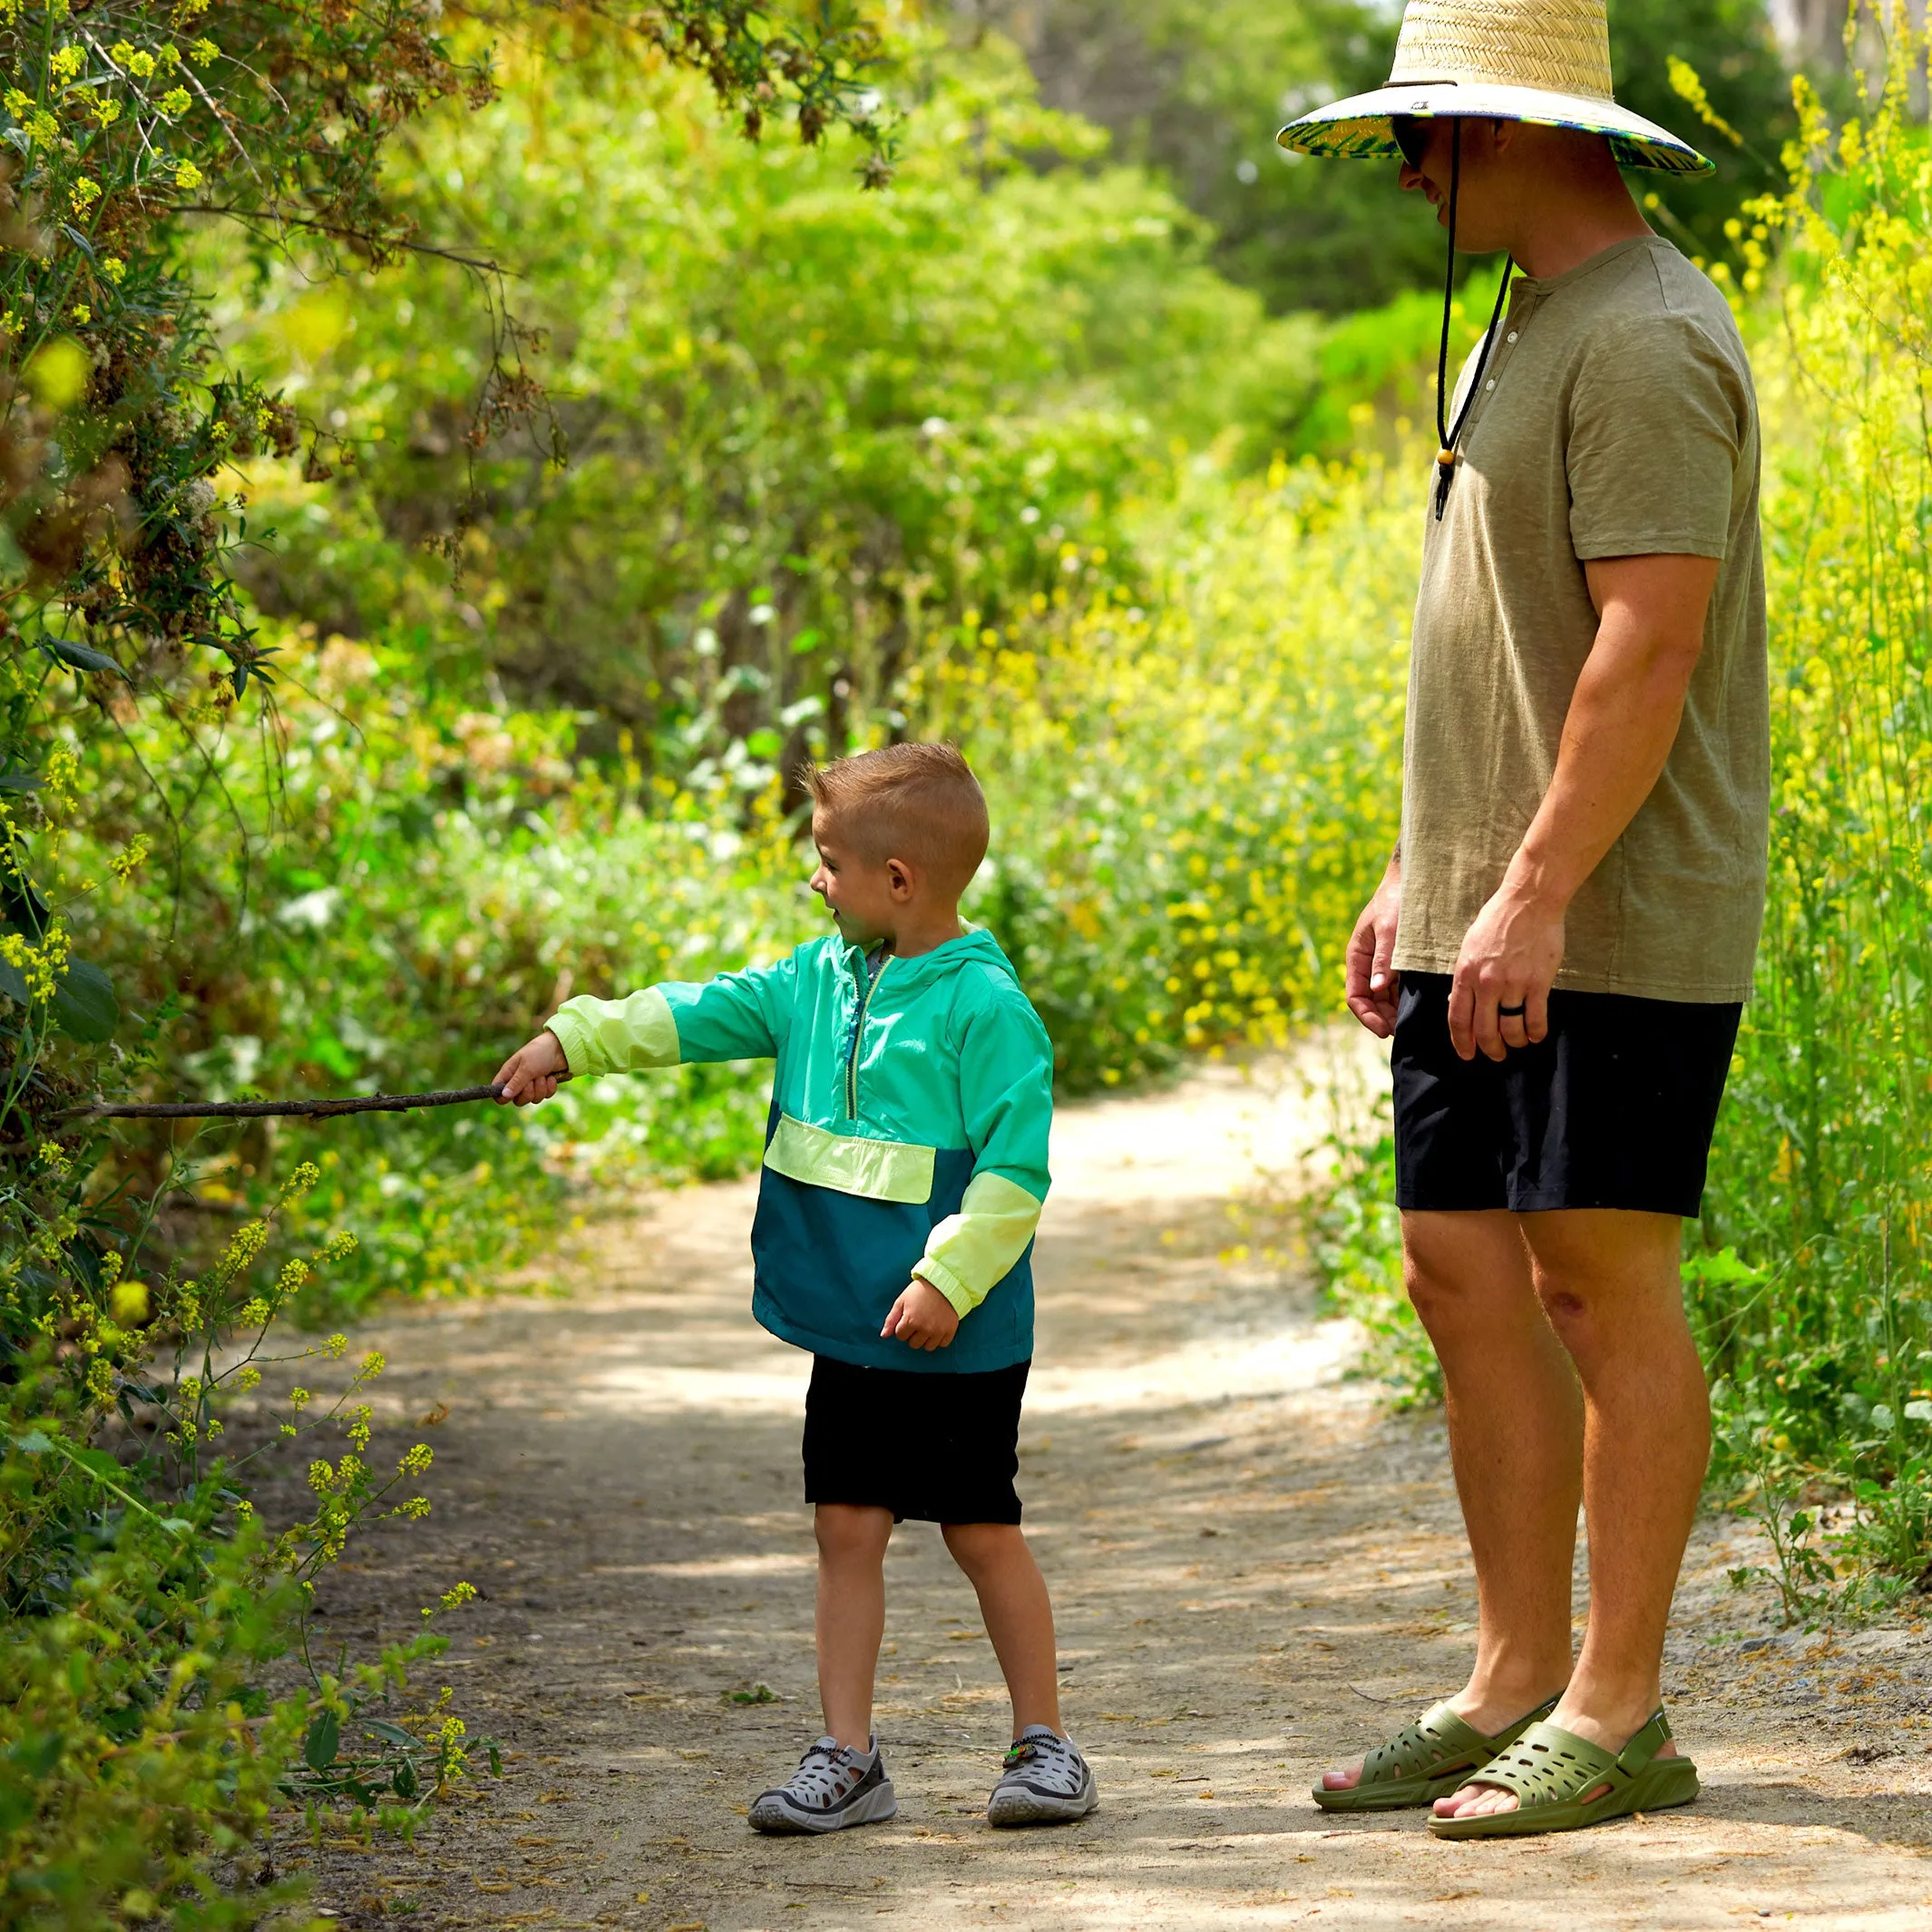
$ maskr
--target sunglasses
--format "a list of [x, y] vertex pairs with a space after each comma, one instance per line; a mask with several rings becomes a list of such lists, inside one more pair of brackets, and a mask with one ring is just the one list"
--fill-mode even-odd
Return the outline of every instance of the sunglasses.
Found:
[[1391, 118], [1392, 135], [1405, 162], [1411, 170], [1420, 168], [1429, 143], [1430, 124], [1429, 121], [1408, 115], [1396, 115]]

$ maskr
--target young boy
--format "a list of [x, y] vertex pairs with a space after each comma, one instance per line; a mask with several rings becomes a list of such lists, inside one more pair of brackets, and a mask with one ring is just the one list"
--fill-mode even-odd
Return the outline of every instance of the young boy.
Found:
[[983, 795], [962, 757], [951, 746], [909, 743], [844, 759], [809, 776], [818, 864], [810, 880], [838, 929], [775, 965], [694, 984], [666, 983], [611, 1002], [577, 997], [498, 1072], [503, 1100], [521, 1105], [549, 1098], [561, 1077], [775, 1055], [776, 1063], [759, 1203], [752, 1232], [756, 1318], [773, 1333], [815, 1354], [804, 1431], [805, 1499], [815, 1507], [819, 1560], [815, 1635], [825, 1730], [788, 1782], [756, 1798], [749, 1822], [767, 1834], [819, 1833], [894, 1816], [897, 1802], [871, 1726], [874, 1677], [884, 1623], [883, 1556], [895, 1521], [932, 1520], [971, 1582], [1013, 1702], [1013, 1742], [988, 1804], [989, 1821], [1000, 1827], [1078, 1820], [1098, 1805], [1091, 1769], [1060, 1727], [1053, 1617], [1046, 1586], [1019, 1526], [1017, 1432], [1032, 1344], [1031, 1244], [1048, 1181], [1052, 1052], [1042, 1027], [997, 944], [961, 923], [957, 903], [985, 855], [990, 828]]

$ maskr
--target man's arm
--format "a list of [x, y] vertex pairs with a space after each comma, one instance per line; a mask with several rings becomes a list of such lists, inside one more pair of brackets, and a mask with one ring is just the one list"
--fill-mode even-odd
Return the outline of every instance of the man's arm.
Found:
[[[1548, 994], [1563, 957], [1566, 906], [1636, 814], [1661, 775], [1677, 735], [1685, 696], [1702, 649], [1705, 615], [1719, 568], [1717, 559], [1662, 554], [1600, 559], [1584, 566], [1600, 628], [1569, 703], [1553, 781], [1500, 885], [1474, 922], [1462, 943], [1449, 1003], [1450, 1036], [1460, 1057], [1502, 1059], [1507, 1050], [1547, 1037]], [[1498, 1017], [1504, 1006], [1523, 1006], [1521, 1016]]]

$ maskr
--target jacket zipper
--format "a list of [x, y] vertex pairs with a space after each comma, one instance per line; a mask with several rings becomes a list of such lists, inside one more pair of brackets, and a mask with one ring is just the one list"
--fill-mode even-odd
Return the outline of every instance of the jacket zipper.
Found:
[[[881, 959], [877, 971], [863, 978], [849, 1042], [845, 1072], [845, 1092], [847, 1117], [856, 1124], [858, 1117], [858, 1059], [864, 1025], [870, 999], [889, 963], [890, 955]], [[866, 963], [862, 952], [856, 979], [866, 972]]]

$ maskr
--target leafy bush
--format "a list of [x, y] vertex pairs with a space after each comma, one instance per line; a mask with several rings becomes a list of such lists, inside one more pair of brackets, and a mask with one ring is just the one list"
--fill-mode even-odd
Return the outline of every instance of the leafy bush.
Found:
[[1927, 40], [1899, 28], [1882, 90], [1859, 117], [1836, 126], [1800, 87], [1801, 134], [1788, 151], [1791, 190], [1748, 208], [1735, 238], [1735, 284], [1770, 279], [1777, 305], [1752, 345], [1774, 442], [1766, 505], [1775, 661], [1772, 886], [1759, 976], [1722, 1129], [1708, 1224], [1714, 1246], [1734, 1246], [1745, 1265], [1693, 1276], [1693, 1304], [1729, 1400], [1787, 1463], [1857, 1496], [1859, 1518], [1845, 1554], [1914, 1578], [1928, 1562], [1927, 1466], [1932, 1449], [1932, 1328], [1927, 1317], [1932, 1161], [1932, 1032], [1923, 991], [1932, 972], [1932, 934], [1925, 918], [1932, 823], [1924, 780], [1932, 745], [1932, 443], [1923, 402], [1932, 374], [1932, 145], [1909, 109], [1913, 86], [1924, 87]]
[[229, 280], [223, 312], [238, 357], [330, 424], [329, 462], [353, 463], [327, 490], [265, 462], [251, 474], [257, 510], [281, 535], [248, 570], [260, 601], [335, 630], [407, 646], [472, 693], [484, 667], [528, 705], [585, 710], [584, 747], [611, 760], [622, 729], [652, 775], [717, 767], [754, 795], [804, 748], [863, 736], [899, 708], [902, 674], [961, 625], [1004, 624], [1062, 581], [1061, 545], [1107, 553], [1101, 581], [1134, 582], [1133, 506], [1168, 489], [1175, 440], [1195, 447], [1227, 430], [1262, 464], [1310, 376], [1307, 330], [1276, 324], [1203, 264], [1207, 238], [1171, 195], [1137, 171], [1103, 164], [1094, 129], [1041, 110], [1010, 55], [954, 56], [934, 39], [912, 42], [896, 93], [912, 106], [891, 194], [855, 196], [842, 152], [720, 147], [696, 88], [640, 66], [616, 43], [587, 58], [520, 43], [494, 106], [438, 130], [392, 179], [426, 226], [442, 220], [456, 181], [475, 249], [516, 264], [515, 316], [548, 345], [530, 353], [570, 462], [544, 433], [472, 447], [474, 396], [499, 344], [457, 270], [434, 258], [318, 297], [295, 274], [248, 278], [211, 240], [200, 259]]

